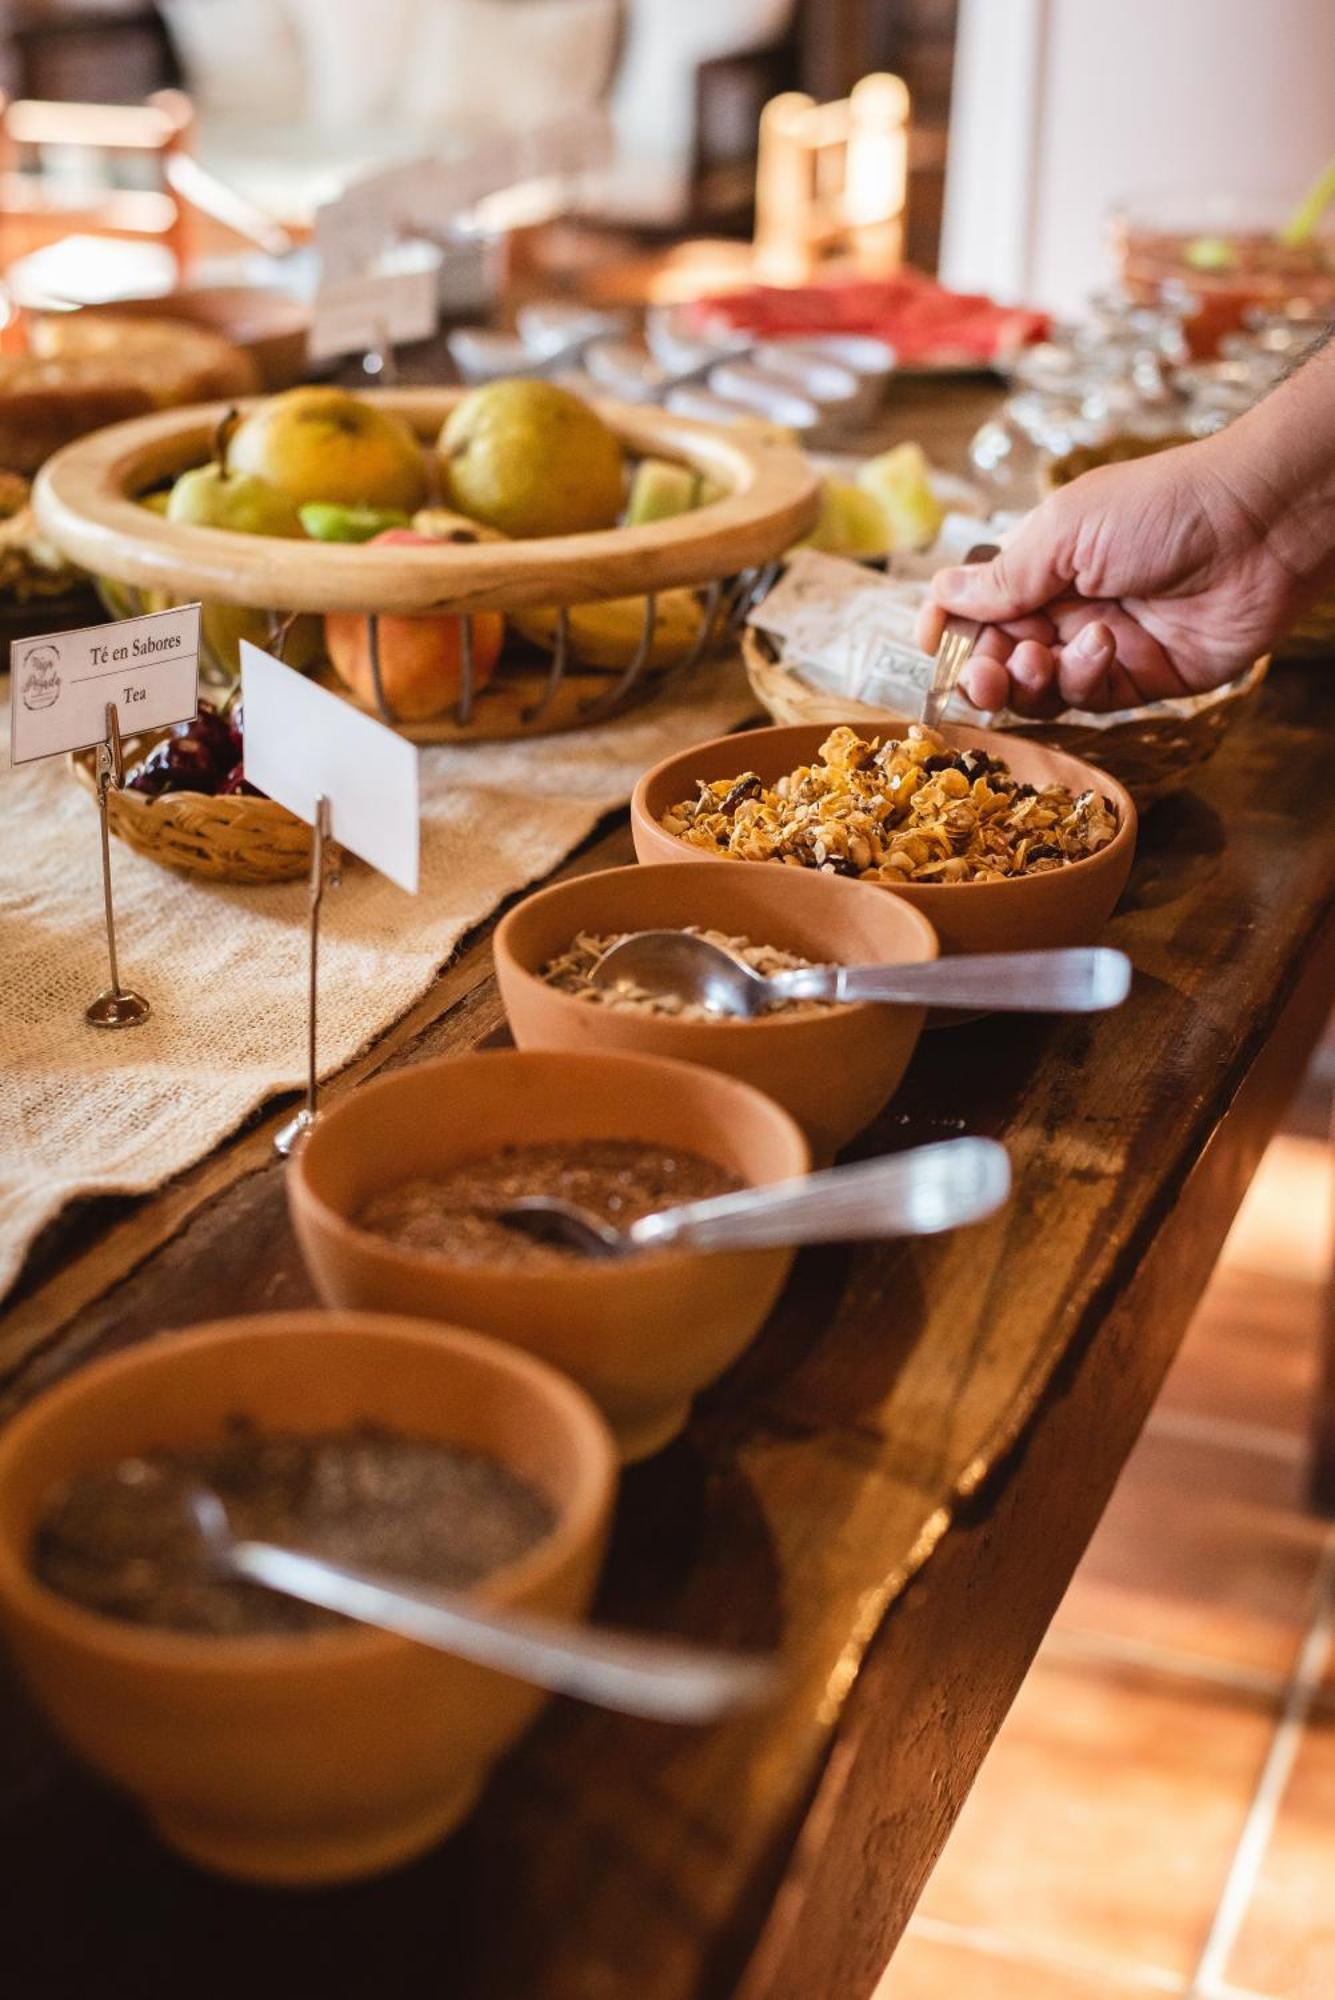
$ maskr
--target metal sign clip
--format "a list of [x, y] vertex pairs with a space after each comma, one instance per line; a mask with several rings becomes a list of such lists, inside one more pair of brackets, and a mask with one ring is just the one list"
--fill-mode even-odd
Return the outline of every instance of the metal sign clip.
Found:
[[117, 705], [112, 701], [106, 704], [106, 739], [97, 745], [96, 770], [103, 878], [105, 919], [111, 984], [86, 1007], [85, 1018], [91, 1027], [117, 1029], [140, 1024], [150, 1016], [150, 1004], [142, 995], [121, 986], [118, 965], [112, 891], [108, 795], [112, 786], [119, 788], [124, 781], [124, 760]]
[[322, 794], [316, 801], [309, 897], [310, 916], [307, 1043], [307, 1083], [305, 1104], [274, 1136], [274, 1151], [282, 1157], [287, 1157], [300, 1137], [315, 1121], [318, 1115], [317, 1019], [319, 931], [321, 907], [325, 888], [339, 886], [338, 856], [330, 837], [330, 810], [328, 798]]

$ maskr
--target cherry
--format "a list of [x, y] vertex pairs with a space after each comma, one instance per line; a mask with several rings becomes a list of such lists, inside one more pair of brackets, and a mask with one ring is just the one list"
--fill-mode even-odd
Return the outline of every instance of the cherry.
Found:
[[127, 781], [127, 789], [152, 797], [157, 796], [170, 788], [171, 774], [166, 762], [168, 743], [164, 741], [155, 748]]
[[241, 795], [260, 797], [266, 796], [246, 779], [242, 763], [238, 762], [227, 774], [218, 789], [220, 796]]

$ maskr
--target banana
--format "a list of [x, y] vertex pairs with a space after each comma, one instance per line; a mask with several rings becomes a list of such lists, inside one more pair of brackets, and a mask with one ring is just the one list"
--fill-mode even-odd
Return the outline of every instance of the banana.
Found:
[[498, 531], [461, 513], [443, 507], [427, 507], [418, 510], [411, 518], [411, 526], [416, 533], [445, 542], [464, 545], [500, 542], [508, 539]]
[[[643, 596], [569, 606], [569, 645], [572, 658], [588, 667], [615, 671], [632, 662], [643, 638], [646, 600]], [[680, 588], [663, 591], [656, 596], [654, 622], [647, 663], [655, 667], [670, 665], [691, 651], [700, 638], [704, 623], [704, 609], [694, 591]], [[555, 650], [559, 613], [553, 608], [514, 611], [507, 615], [514, 631], [547, 651]]]

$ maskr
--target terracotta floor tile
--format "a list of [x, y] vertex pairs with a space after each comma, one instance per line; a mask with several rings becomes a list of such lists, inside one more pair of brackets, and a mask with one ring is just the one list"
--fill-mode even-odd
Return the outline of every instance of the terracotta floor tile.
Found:
[[1221, 1264], [1200, 1306], [1156, 1403], [1155, 1418], [1183, 1412], [1233, 1425], [1260, 1426], [1306, 1441], [1315, 1389], [1322, 1292], [1311, 1278], [1254, 1273], [1239, 1265]]
[[1223, 1255], [1228, 1265], [1321, 1283], [1329, 1272], [1332, 1246], [1332, 1176], [1335, 1166], [1330, 1145], [1325, 1139], [1284, 1133], [1271, 1142], [1231, 1230]]
[[1270, 2000], [1330, 2000], [1335, 1991], [1335, 1720], [1315, 1721], [1305, 1733], [1257, 1886], [1227, 1973], [1229, 1983]]
[[1184, 1977], [1201, 1950], [1268, 1743], [1273, 1718], [1267, 1703], [1188, 1682], [1095, 1663], [1040, 1658], [1026, 1682], [921, 1901], [923, 1916], [958, 1927], [991, 1931], [1047, 1960], [1063, 1953], [1134, 1973], [1145, 1964]]
[[1302, 1466], [1251, 1452], [1151, 1431], [1142, 1436], [1057, 1616], [1057, 1629], [1108, 1636], [1281, 1675], [1291, 1667], [1312, 1612], [1312, 1593], [1327, 1527], [1302, 1509]]
[[1155, 1994], [1182, 1990], [1176, 1985], [1166, 1989], [1110, 1978], [1079, 1968], [1057, 1967], [1001, 1956], [962, 1943], [919, 1936], [910, 1931], [903, 1941], [874, 1996], [874, 2000], [1148, 2000]]

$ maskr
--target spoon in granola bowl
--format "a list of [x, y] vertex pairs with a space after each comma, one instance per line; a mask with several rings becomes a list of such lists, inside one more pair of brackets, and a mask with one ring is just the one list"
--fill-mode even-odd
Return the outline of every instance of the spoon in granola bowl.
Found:
[[933, 1234], [986, 1218], [1004, 1203], [1010, 1191], [1010, 1166], [1006, 1149], [993, 1140], [967, 1137], [656, 1211], [620, 1229], [576, 1204], [548, 1196], [522, 1197], [497, 1212], [499, 1221], [537, 1238], [604, 1259], [672, 1248], [711, 1251]]
[[922, 963], [858, 966], [828, 965], [804, 966], [763, 974], [733, 952], [693, 932], [655, 929], [626, 936], [603, 953], [588, 975], [592, 984], [605, 987], [628, 985], [648, 993], [669, 994], [717, 1016], [749, 1019], [789, 1002], [878, 1003], [1019, 1012], [1094, 1012], [1116, 1007], [1127, 997], [1131, 978], [1131, 963], [1124, 953], [1108, 947], [1075, 947], [1007, 953], [961, 955]]

